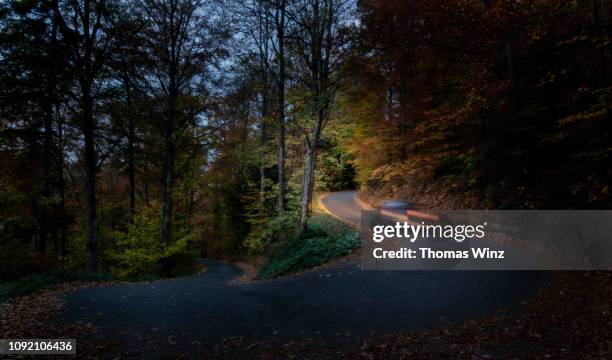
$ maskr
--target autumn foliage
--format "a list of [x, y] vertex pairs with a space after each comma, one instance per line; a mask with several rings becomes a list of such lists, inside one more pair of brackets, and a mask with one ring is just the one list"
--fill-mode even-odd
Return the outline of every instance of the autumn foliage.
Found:
[[610, 200], [608, 185], [610, 178], [610, 121], [611, 91], [608, 80], [609, 66], [608, 56], [609, 12], [606, 1], [559, 2], [542, 0], [524, 1], [439, 1], [361, 1], [360, 12], [363, 22], [351, 69], [359, 69], [358, 81], [349, 89], [351, 109], [356, 124], [354, 141], [349, 144], [366, 197], [395, 196], [421, 200], [431, 205], [450, 207], [572, 208], [583, 207], [606, 207]]

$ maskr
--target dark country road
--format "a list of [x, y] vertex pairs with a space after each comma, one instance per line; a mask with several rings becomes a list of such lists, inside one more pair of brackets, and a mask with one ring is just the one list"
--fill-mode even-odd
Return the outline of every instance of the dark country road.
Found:
[[341, 191], [339, 192], [329, 193], [320, 200], [327, 211], [337, 218], [352, 224], [359, 224], [361, 219], [361, 210], [355, 199], [356, 191]]
[[[255, 339], [271, 337], [290, 338], [318, 337], [331, 342], [340, 334], [349, 333], [358, 336], [433, 327], [444, 323], [480, 317], [502, 311], [517, 311], [545, 280], [542, 273], [522, 271], [513, 272], [495, 271], [361, 271], [358, 263], [341, 263], [301, 274], [268, 281], [245, 284], [230, 284], [231, 279], [241, 274], [241, 270], [229, 264], [208, 260], [201, 260], [208, 268], [207, 272], [189, 277], [146, 283], [117, 284], [79, 290], [65, 295], [65, 308], [53, 321], [63, 324], [76, 322], [91, 323], [106, 337], [120, 340], [129, 346], [155, 341], [163, 351], [172, 352], [174, 347], [183, 350], [191, 344], [214, 344], [225, 338], [239, 336]], [[327, 208], [337, 216], [358, 223], [359, 210], [350, 192], [332, 193], [325, 198]]]

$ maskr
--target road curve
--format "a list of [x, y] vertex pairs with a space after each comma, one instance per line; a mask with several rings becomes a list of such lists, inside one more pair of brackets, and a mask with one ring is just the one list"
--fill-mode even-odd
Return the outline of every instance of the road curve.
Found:
[[[318, 338], [327, 342], [337, 342], [339, 336], [351, 344], [355, 341], [343, 335], [360, 336], [439, 326], [444, 323], [476, 318], [502, 311], [519, 310], [546, 278], [541, 273], [522, 271], [513, 272], [493, 271], [361, 271], [358, 263], [341, 263], [301, 274], [268, 281], [237, 285], [229, 282], [242, 272], [232, 265], [210, 260], [199, 260], [209, 268], [207, 272], [189, 277], [145, 283], [115, 284], [79, 290], [64, 295], [65, 307], [52, 321], [57, 324], [69, 324], [79, 322], [98, 327], [98, 335], [106, 339], [116, 339], [124, 345], [118, 349], [122, 358], [128, 357], [124, 351], [140, 350], [133, 353], [135, 358], [143, 358], [143, 352], [154, 347], [154, 358], [181, 351], [201, 351], [216, 345], [224, 338], [239, 336], [255, 339], [274, 337], [301, 339]], [[337, 216], [354, 222], [359, 211], [349, 191], [327, 196], [325, 203]]]
[[335, 217], [354, 225], [359, 225], [361, 217], [361, 209], [355, 199], [357, 192], [355, 191], [342, 191], [325, 194], [320, 200], [322, 205], [326, 211]]

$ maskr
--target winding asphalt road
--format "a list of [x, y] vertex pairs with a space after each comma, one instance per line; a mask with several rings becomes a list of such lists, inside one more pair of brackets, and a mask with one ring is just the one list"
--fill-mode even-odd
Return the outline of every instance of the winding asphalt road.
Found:
[[[97, 326], [101, 334], [131, 343], [158, 341], [168, 347], [192, 344], [214, 344], [227, 337], [240, 336], [256, 339], [269, 337], [292, 338], [318, 337], [332, 342], [340, 334], [349, 333], [358, 336], [438, 326], [443, 323], [473, 318], [498, 312], [519, 310], [522, 305], [544, 281], [542, 274], [537, 272], [419, 271], [361, 271], [357, 263], [343, 263], [296, 275], [269, 281], [246, 284], [231, 284], [229, 280], [241, 274], [241, 270], [231, 265], [211, 260], [201, 260], [208, 268], [207, 272], [189, 277], [147, 283], [117, 284], [79, 290], [65, 295], [65, 309], [55, 320], [60, 323], [84, 322]], [[350, 192], [331, 193], [324, 201], [327, 208], [337, 216], [350, 221], [358, 220], [359, 210]], [[184, 341], [175, 340], [175, 335]]]
[[321, 199], [322, 203], [329, 212], [334, 216], [348, 223], [355, 224], [359, 224], [361, 220], [361, 209], [355, 199], [356, 191], [341, 191], [339, 192], [331, 193]]

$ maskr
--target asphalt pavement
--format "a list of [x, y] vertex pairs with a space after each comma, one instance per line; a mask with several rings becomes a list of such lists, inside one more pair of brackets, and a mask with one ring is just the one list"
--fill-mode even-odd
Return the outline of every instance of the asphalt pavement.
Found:
[[[345, 334], [360, 336], [426, 328], [501, 312], [520, 310], [537, 289], [546, 281], [542, 272], [520, 271], [361, 271], [358, 263], [346, 262], [295, 275], [272, 280], [245, 284], [234, 284], [230, 281], [241, 274], [241, 270], [233, 265], [202, 258], [209, 271], [194, 276], [144, 283], [114, 284], [84, 289], [65, 294], [65, 308], [52, 321], [63, 324], [78, 322], [97, 327], [99, 334], [122, 341], [128, 346], [149, 346], [154, 343], [171, 352], [174, 347], [184, 350], [190, 346], [211, 346], [225, 338], [239, 336], [257, 339], [272, 337], [295, 338], [317, 337], [330, 342]], [[324, 199], [329, 210], [350, 221], [358, 221], [359, 208], [349, 192], [341, 192]]]

